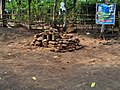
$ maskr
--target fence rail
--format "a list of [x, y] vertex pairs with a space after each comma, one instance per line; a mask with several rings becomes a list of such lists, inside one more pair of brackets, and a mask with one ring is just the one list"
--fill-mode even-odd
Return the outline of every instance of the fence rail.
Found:
[[[68, 15], [67, 18], [67, 24], [73, 24], [77, 27], [75, 28], [79, 28], [80, 26], [84, 27], [81, 29], [93, 29], [97, 27], [98, 27], [99, 29], [100, 25], [96, 25], [95, 20], [95, 15], [91, 14], [85, 14], [87, 13], [81, 14], [74, 14], [72, 13]], [[33, 28], [38, 29], [44, 29], [45, 25], [47, 28], [48, 29], [49, 28], [52, 22], [52, 14], [46, 14], [42, 13], [44, 14], [36, 15], [37, 14], [31, 15], [31, 19], [30, 23]], [[1, 18], [0, 17], [0, 22], [7, 21], [8, 23], [13, 22], [15, 22], [17, 24], [22, 24], [26, 26], [27, 26], [29, 21], [28, 19], [28, 15], [24, 15], [23, 13], [19, 14], [5, 14], [1, 15], [0, 13], [0, 16], [3, 16], [7, 17], [5, 19]], [[56, 18], [57, 22], [56, 20], [56, 24], [58, 24], [58, 26], [62, 26], [63, 22], [63, 18], [61, 14], [59, 17], [59, 14]], [[113, 26], [118, 28], [118, 26], [120, 30], [120, 15], [118, 15], [117, 17], [116, 15], [115, 22], [116, 20], [115, 25], [110, 25], [108, 26]]]

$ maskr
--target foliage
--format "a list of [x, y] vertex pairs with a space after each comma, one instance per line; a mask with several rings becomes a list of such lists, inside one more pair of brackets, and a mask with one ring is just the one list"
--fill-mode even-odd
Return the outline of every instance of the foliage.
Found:
[[[53, 8], [54, 0], [31, 0], [31, 16], [33, 21], [38, 20], [38, 18], [43, 17], [43, 15], [46, 15], [49, 19], [49, 15], [46, 14], [51, 14], [51, 16], [53, 12]], [[67, 0], [66, 7], [67, 5], [67, 14], [70, 15], [72, 13], [81, 13], [81, 12], [83, 13], [88, 12], [86, 13], [91, 13], [91, 8], [94, 8], [95, 9], [95, 5], [97, 1], [100, 1], [98, 0]], [[28, 0], [10, 0], [12, 1], [7, 0], [6, 3], [6, 9], [10, 12], [14, 14], [18, 14], [19, 13], [24, 15], [21, 15], [19, 19], [23, 20], [27, 20], [28, 16], [27, 14], [28, 12]], [[117, 6], [120, 7], [120, 1], [118, 0], [110, 0], [110, 3], [117, 3]], [[60, 3], [61, 2], [65, 0], [58, 0], [57, 11], [59, 11]], [[13, 17], [17, 19], [19, 17], [17, 16], [15, 17]], [[95, 10], [94, 11], [93, 13], [95, 14]], [[97, 2], [100, 3], [102, 2]]]

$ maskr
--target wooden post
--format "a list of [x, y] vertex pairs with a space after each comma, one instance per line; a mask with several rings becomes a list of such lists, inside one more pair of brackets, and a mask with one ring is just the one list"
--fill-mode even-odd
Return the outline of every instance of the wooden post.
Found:
[[31, 0], [28, 0], [28, 29], [31, 29]]
[[[105, 24], [102, 24], [100, 37], [102, 36], [104, 40], [105, 38], [105, 30], [104, 32], [105, 28]], [[108, 0], [103, 0], [103, 4], [104, 3], [108, 4]]]

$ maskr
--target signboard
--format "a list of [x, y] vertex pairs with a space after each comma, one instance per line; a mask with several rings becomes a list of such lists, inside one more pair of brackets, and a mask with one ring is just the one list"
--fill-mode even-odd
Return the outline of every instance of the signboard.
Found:
[[115, 23], [115, 14], [116, 8], [116, 4], [96, 4], [96, 24], [100, 24], [105, 25], [103, 24], [107, 25], [110, 25]]

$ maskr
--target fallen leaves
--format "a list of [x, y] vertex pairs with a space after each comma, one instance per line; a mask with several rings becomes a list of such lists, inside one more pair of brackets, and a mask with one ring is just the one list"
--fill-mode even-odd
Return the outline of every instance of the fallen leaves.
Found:
[[32, 77], [33, 80], [37, 80], [37, 78], [36, 77]]
[[96, 86], [96, 83], [94, 82], [92, 82], [91, 85], [92, 88]]

